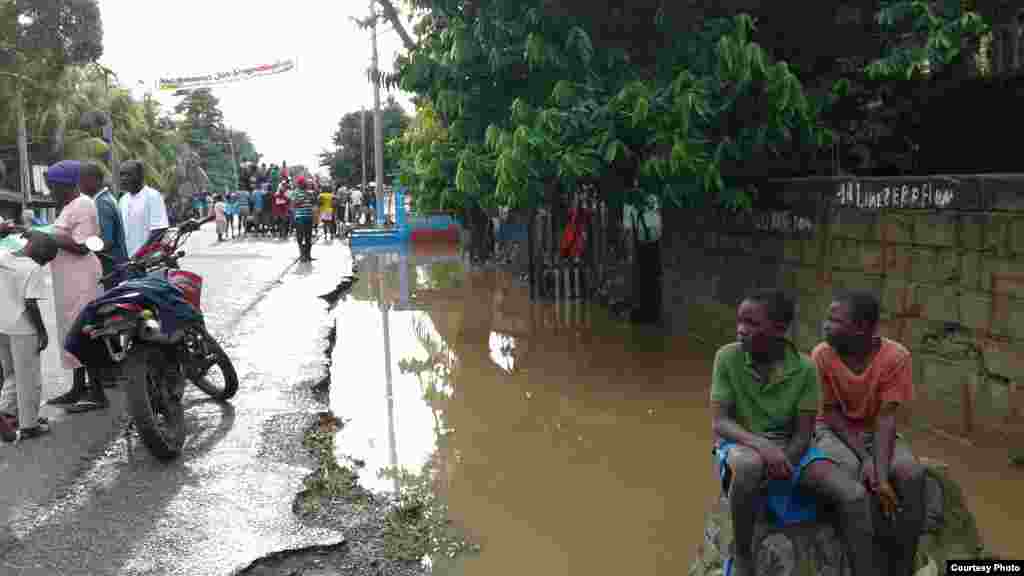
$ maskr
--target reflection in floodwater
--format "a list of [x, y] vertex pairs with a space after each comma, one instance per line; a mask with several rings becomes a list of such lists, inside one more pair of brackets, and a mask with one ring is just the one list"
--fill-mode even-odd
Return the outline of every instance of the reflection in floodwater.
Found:
[[496, 332], [491, 332], [489, 340], [491, 355], [491, 359], [495, 364], [503, 369], [510, 374], [514, 372], [515, 366], [515, 338], [507, 335]]
[[[428, 510], [418, 510], [431, 528], [434, 574], [549, 574], [686, 573], [702, 534], [704, 516], [717, 490], [710, 468], [710, 416], [706, 407], [711, 351], [683, 338], [666, 337], [649, 328], [624, 325], [584, 303], [536, 304], [510, 276], [495, 271], [466, 273], [455, 253], [384, 253], [358, 255], [361, 278], [345, 304], [338, 307], [338, 338], [333, 360], [332, 410], [347, 422], [338, 439], [338, 453], [366, 462], [361, 483], [369, 488], [429, 501]], [[1019, 557], [1022, 550], [1010, 529], [1024, 513], [1022, 502], [1007, 495], [1024, 474], [1005, 467], [1005, 458], [979, 458], [940, 439], [914, 439], [921, 455], [947, 461], [970, 499], [990, 550]], [[447, 521], [482, 549], [452, 564], [446, 557], [460, 549]], [[1003, 493], [1005, 498], [976, 496]]]

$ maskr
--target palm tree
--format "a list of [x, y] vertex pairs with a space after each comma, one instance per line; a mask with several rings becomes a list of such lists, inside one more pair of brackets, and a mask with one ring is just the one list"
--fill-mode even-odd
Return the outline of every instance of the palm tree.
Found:
[[113, 145], [120, 159], [141, 159], [147, 166], [147, 183], [162, 191], [175, 191], [175, 151], [178, 138], [174, 123], [160, 114], [159, 104], [150, 98], [140, 102], [133, 98], [129, 90], [119, 85], [108, 86], [107, 70], [94, 66], [68, 68], [53, 89], [58, 96], [52, 99], [47, 107], [37, 109], [29, 121], [31, 133], [53, 134], [55, 154], [65, 159], [98, 161], [109, 172], [108, 154], [111, 146], [102, 138], [102, 126], [110, 120], [113, 127]]

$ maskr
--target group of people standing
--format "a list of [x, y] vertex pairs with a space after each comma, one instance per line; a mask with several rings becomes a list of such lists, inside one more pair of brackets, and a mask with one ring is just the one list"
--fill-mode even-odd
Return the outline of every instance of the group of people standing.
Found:
[[232, 193], [215, 195], [213, 208], [219, 241], [235, 237], [242, 237], [252, 234], [286, 239], [294, 232], [300, 251], [300, 259], [310, 261], [313, 238], [322, 233], [324, 240], [333, 239], [338, 236], [337, 214], [344, 204], [341, 196], [334, 193], [329, 186], [323, 185], [316, 179], [300, 175], [293, 180], [286, 176], [280, 180], [275, 190], [271, 193], [269, 180], [261, 182], [257, 177], [251, 177], [247, 187]]
[[[100, 279], [169, 226], [166, 204], [160, 192], [145, 185], [145, 167], [141, 161], [128, 161], [121, 165], [119, 177], [124, 194], [116, 199], [108, 186], [104, 186], [103, 170], [92, 162], [62, 161], [47, 169], [46, 179], [60, 210], [51, 233], [31, 229], [23, 232], [28, 242], [20, 251], [0, 254], [0, 362], [3, 378], [0, 394], [0, 439], [33, 438], [49, 432], [49, 421], [38, 416], [42, 388], [41, 355], [51, 340], [40, 315], [38, 302], [48, 298], [42, 276], [47, 265], [52, 275], [54, 307], [56, 312], [57, 344], [62, 349], [61, 362], [72, 384], [69, 391], [49, 400], [47, 404], [65, 406], [68, 412], [83, 412], [105, 408], [108, 404], [104, 389], [115, 384], [83, 366], [78, 359], [62, 348], [68, 331], [82, 309], [101, 294]], [[95, 236], [104, 240], [98, 256], [85, 246], [86, 240]], [[0, 222], [0, 238], [21, 230], [15, 223]], [[111, 288], [111, 280], [103, 288]]]

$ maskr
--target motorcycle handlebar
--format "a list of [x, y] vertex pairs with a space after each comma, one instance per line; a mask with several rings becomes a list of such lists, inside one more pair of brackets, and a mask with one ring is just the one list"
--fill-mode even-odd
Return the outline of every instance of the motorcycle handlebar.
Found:
[[102, 276], [99, 281], [101, 285], [112, 279], [126, 272], [137, 272], [144, 273], [150, 268], [165, 264], [175, 264], [180, 254], [178, 248], [185, 238], [205, 224], [214, 220], [216, 216], [210, 216], [201, 220], [191, 219], [184, 222], [178, 226], [174, 237], [168, 245], [169, 249], [158, 258], [147, 257], [142, 259], [132, 258], [119, 265], [109, 274]]
[[145, 273], [149, 268], [167, 264], [176, 264], [177, 260], [182, 254], [177, 250], [185, 238], [205, 224], [211, 222], [215, 219], [215, 214], [202, 219], [189, 219], [177, 227], [173, 240], [167, 243], [168, 247], [167, 251], [162, 251], [159, 258], [148, 257], [143, 259], [131, 258], [118, 266], [110, 273], [100, 278], [99, 283], [103, 284], [115, 277], [125, 272], [135, 271]]
[[203, 225], [214, 220], [216, 216], [212, 215], [200, 220], [194, 219], [190, 219], [182, 223], [177, 229], [177, 233], [171, 246], [171, 250], [172, 252], [176, 251], [182, 241], [186, 238], [193, 232], [197, 231]]

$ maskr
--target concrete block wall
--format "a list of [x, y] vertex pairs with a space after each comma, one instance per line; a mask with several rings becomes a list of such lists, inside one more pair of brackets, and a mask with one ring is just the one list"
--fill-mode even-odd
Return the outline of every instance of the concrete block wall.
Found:
[[[673, 208], [666, 208], [663, 250], [665, 324], [676, 333], [687, 333], [713, 346], [735, 339], [735, 309], [744, 292], [754, 287], [780, 286], [790, 291], [798, 301], [793, 336], [801, 350], [808, 351], [820, 340], [820, 325], [834, 290], [854, 288], [872, 290], [881, 300], [883, 311], [881, 334], [904, 343], [914, 354], [916, 396], [911, 423], [986, 443], [1011, 441], [1018, 449], [1024, 444], [1024, 259], [1024, 179], [964, 177], [949, 183], [941, 179], [773, 182], [779, 205], [762, 210], [757, 218]], [[905, 188], [911, 191], [900, 196], [891, 191]]]

